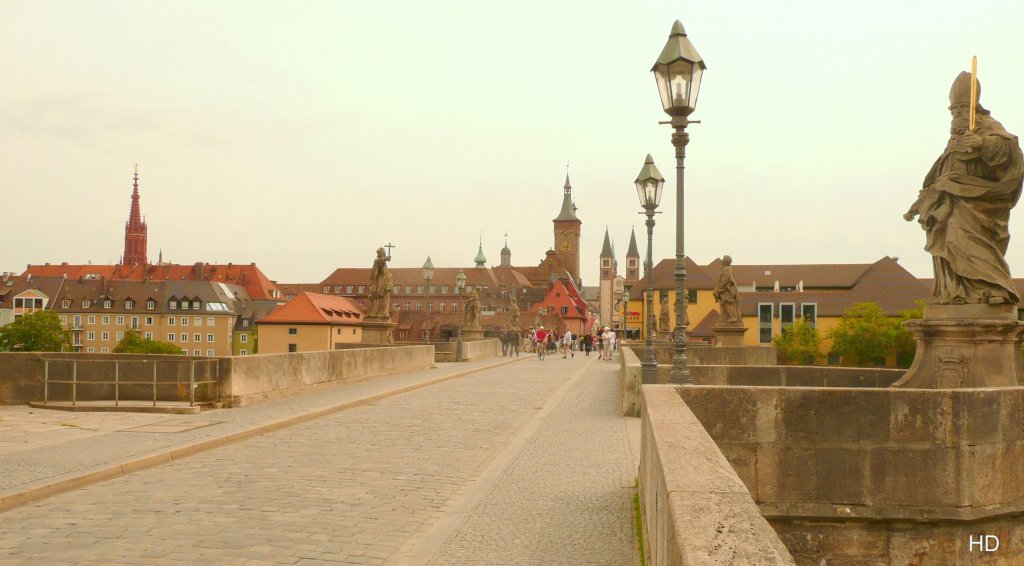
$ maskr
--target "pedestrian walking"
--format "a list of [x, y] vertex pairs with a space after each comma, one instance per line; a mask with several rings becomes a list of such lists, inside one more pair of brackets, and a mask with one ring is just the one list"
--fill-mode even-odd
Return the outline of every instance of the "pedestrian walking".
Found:
[[568, 354], [569, 354], [572, 347], [573, 340], [573, 336], [571, 331], [567, 329], [563, 337], [563, 359], [567, 358]]
[[511, 341], [510, 346], [511, 350], [510, 355], [514, 352], [515, 356], [519, 358], [520, 350], [520, 344], [522, 337], [522, 330], [513, 330], [510, 335]]
[[603, 346], [602, 350], [603, 354], [602, 359], [611, 360], [611, 352], [612, 344], [614, 340], [614, 333], [609, 327], [605, 327], [602, 337], [603, 342], [602, 346]]
[[585, 351], [586, 356], [588, 357], [592, 350], [593, 346], [593, 340], [592, 336], [588, 333], [583, 336], [583, 344]]

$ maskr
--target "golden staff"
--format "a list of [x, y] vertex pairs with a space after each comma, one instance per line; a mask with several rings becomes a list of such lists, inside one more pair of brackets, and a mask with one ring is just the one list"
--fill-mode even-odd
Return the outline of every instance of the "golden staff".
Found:
[[978, 96], [977, 91], [977, 57], [972, 55], [971, 87], [969, 130], [973, 133], [976, 127], [976, 109]]

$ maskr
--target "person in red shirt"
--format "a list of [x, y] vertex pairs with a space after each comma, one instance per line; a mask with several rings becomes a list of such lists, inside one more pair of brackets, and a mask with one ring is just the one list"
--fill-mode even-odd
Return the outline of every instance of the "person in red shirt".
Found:
[[548, 331], [543, 328], [545, 327], [541, 326], [536, 330], [536, 336], [538, 347], [537, 349], [538, 353], [538, 357], [543, 360], [546, 352], [547, 344]]

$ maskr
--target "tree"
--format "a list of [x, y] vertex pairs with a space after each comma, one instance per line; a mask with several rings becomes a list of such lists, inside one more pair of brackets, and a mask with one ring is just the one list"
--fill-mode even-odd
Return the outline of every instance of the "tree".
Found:
[[821, 344], [821, 337], [813, 324], [801, 319], [772, 340], [778, 350], [778, 354], [781, 363], [795, 365], [811, 365], [824, 358], [820, 348]]
[[856, 303], [845, 311], [839, 325], [828, 334], [833, 341], [832, 352], [842, 357], [844, 365], [849, 365], [862, 367], [874, 365], [884, 365], [885, 357], [896, 354], [896, 345], [902, 329], [899, 325], [900, 319], [888, 317], [878, 304], [871, 302]]
[[132, 330], [128, 330], [122, 339], [114, 349], [114, 353], [160, 354], [178, 355], [182, 355], [182, 349], [172, 344], [140, 337], [139, 333]]
[[70, 344], [71, 333], [63, 327], [58, 314], [52, 311], [37, 311], [37, 312], [19, 317], [13, 322], [0, 328], [0, 351], [29, 352], [53, 352], [68, 351], [72, 348]]

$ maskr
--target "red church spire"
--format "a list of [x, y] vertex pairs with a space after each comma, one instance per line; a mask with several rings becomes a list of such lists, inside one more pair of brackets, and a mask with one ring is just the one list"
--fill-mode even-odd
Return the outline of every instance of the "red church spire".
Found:
[[132, 201], [129, 218], [125, 225], [125, 240], [124, 253], [122, 257], [122, 264], [127, 266], [138, 265], [147, 265], [147, 225], [142, 219], [140, 208], [140, 198], [138, 188], [138, 167], [136, 163], [133, 181]]

